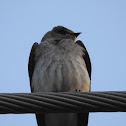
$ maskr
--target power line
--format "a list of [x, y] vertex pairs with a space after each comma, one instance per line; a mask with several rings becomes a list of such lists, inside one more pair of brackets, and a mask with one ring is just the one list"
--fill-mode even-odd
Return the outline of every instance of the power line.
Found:
[[108, 92], [79, 92], [75, 93], [69, 92], [62, 92], [54, 93], [50, 92], [34, 93], [1, 93], [0, 96], [0, 114], [15, 113], [40, 113], [45, 112], [43, 113], [49, 112], [53, 113], [70, 112], [113, 112], [121, 111], [119, 112], [125, 112], [126, 110], [126, 91], [118, 92], [120, 91], [112, 91]]

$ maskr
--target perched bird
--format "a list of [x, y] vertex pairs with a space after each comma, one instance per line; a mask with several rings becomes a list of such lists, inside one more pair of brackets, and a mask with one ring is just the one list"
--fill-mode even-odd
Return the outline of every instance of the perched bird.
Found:
[[[62, 26], [58, 26], [56, 27], [55, 27], [50, 31], [46, 33], [42, 39], [40, 44], [39, 45], [36, 41], [33, 45], [30, 53], [29, 60], [28, 68], [30, 81], [31, 91], [32, 92], [84, 92], [88, 92], [90, 91], [91, 69], [91, 64], [89, 56], [87, 51], [84, 45], [80, 40], [76, 41], [77, 36], [81, 33], [75, 33], [72, 31]], [[90, 113], [46, 113], [42, 114], [36, 114], [36, 117], [38, 126], [87, 126], [88, 122], [88, 114]]]

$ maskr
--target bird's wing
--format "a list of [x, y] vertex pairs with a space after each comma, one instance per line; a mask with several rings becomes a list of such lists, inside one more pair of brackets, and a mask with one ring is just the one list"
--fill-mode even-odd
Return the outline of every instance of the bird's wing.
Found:
[[[36, 42], [35, 42], [32, 47], [29, 58], [28, 69], [29, 76], [30, 82], [30, 86], [32, 87], [31, 84], [32, 77], [35, 65], [35, 52], [36, 48], [40, 45]], [[32, 88], [31, 89], [32, 92]]]
[[[84, 51], [85, 55], [83, 56], [84, 62], [85, 60], [87, 70], [90, 78], [91, 80], [91, 63], [89, 55], [86, 49], [86, 48], [82, 42], [82, 41], [79, 40], [75, 42], [77, 43], [77, 44], [84, 48], [85, 52]], [[87, 126], [88, 124], [88, 119], [89, 113], [78, 113], [78, 122], [77, 126]]]
[[91, 63], [89, 55], [86, 49], [86, 48], [82, 42], [82, 41], [79, 40], [75, 42], [77, 43], [77, 44], [84, 48], [85, 52], [84, 51], [85, 55], [84, 54], [83, 58], [86, 64], [87, 70], [90, 78], [91, 80]]
[[[35, 42], [32, 47], [29, 58], [28, 69], [30, 82], [31, 90], [32, 93], [33, 91], [31, 84], [32, 76], [34, 71], [35, 63], [35, 52], [37, 48], [39, 45], [37, 42]], [[36, 117], [38, 126], [45, 126], [44, 121], [44, 114], [36, 114]]]

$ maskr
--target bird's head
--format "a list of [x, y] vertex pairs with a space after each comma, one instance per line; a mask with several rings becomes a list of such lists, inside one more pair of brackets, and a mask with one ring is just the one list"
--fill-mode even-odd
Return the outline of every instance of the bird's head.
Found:
[[56, 35], [64, 38], [68, 38], [74, 40], [77, 38], [80, 33], [81, 32], [77, 33], [74, 33], [73, 31], [66, 28], [62, 26], [56, 26], [58, 27], [54, 27], [52, 30]]
[[55, 27], [50, 31], [46, 33], [42, 40], [42, 41], [49, 38], [59, 38], [66, 39], [70, 39], [74, 41], [75, 41], [78, 36], [80, 33], [81, 32], [75, 33], [72, 31], [62, 26], [58, 26], [56, 27]]

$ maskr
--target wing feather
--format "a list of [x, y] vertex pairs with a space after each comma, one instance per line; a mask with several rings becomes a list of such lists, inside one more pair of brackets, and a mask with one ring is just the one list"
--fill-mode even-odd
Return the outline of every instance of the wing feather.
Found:
[[[30, 81], [30, 85], [32, 88], [31, 84], [32, 76], [34, 71], [35, 63], [35, 52], [36, 48], [40, 45], [36, 42], [35, 42], [32, 47], [31, 50], [29, 58], [28, 69], [29, 77]], [[31, 90], [32, 92], [32, 89]]]
[[[28, 68], [29, 78], [30, 80], [31, 92], [33, 92], [32, 86], [31, 85], [32, 85], [31, 80], [32, 82], [33, 71], [34, 73], [35, 63], [36, 63], [35, 60], [35, 52], [39, 45], [37, 42], [35, 42], [32, 47], [29, 58]], [[36, 114], [36, 117], [38, 126], [45, 126], [44, 119], [44, 114]]]
[[[85, 60], [87, 70], [90, 78], [91, 80], [91, 63], [89, 55], [87, 50], [86, 49], [86, 48], [82, 42], [82, 41], [79, 40], [75, 42], [77, 43], [77, 44], [84, 48], [85, 51], [84, 52], [85, 55], [83, 56], [84, 62]], [[78, 113], [78, 121], [77, 126], [87, 126], [88, 125], [88, 121], [89, 113]]]

